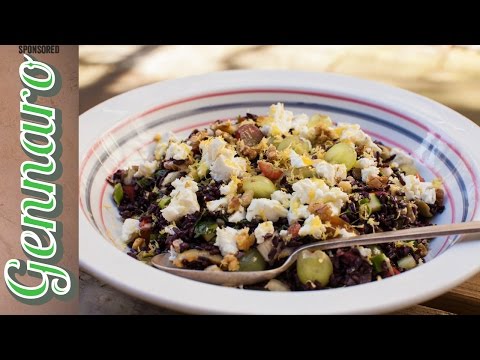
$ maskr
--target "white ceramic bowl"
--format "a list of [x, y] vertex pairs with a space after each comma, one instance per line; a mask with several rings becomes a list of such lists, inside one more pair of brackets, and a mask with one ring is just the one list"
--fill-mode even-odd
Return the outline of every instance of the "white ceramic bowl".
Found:
[[459, 284], [480, 270], [480, 241], [466, 239], [451, 246], [456, 237], [434, 239], [426, 264], [398, 276], [358, 286], [318, 291], [281, 293], [243, 290], [199, 283], [162, 272], [133, 259], [119, 249], [118, 242], [121, 226], [121, 220], [111, 199], [111, 189], [104, 179], [115, 170], [150, 156], [153, 143], [153, 135], [159, 132], [174, 131], [180, 136], [186, 136], [193, 128], [202, 127], [217, 119], [232, 117], [248, 112], [265, 114], [270, 103], [282, 102], [295, 113], [328, 113], [334, 121], [359, 123], [373, 138], [408, 151], [417, 159], [423, 177], [429, 180], [438, 176], [443, 179], [447, 194], [445, 212], [434, 219], [438, 224], [480, 219], [477, 209], [479, 202], [478, 180], [479, 176], [480, 128], [453, 110], [421, 96], [402, 90], [372, 82], [339, 75], [280, 71], [229, 71], [153, 84], [117, 96], [89, 110], [80, 117], [80, 260], [82, 268], [121, 290], [153, 303], [190, 313], [255, 314], [379, 313], [391, 311], [433, 298]]

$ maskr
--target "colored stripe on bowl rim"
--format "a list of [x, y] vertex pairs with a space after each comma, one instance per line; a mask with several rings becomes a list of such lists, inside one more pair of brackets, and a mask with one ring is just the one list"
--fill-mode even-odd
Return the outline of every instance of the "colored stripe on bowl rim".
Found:
[[[355, 111], [328, 105], [314, 104], [284, 101], [288, 106], [292, 106], [320, 110], [324, 110], [346, 114], [371, 122], [375, 123], [402, 133], [422, 146], [426, 146], [424, 139], [410, 131], [374, 116]], [[159, 119], [155, 123], [151, 123], [145, 130], [163, 124], [188, 116], [201, 114], [203, 112], [229, 108], [234, 108], [247, 105], [261, 106], [265, 106], [271, 101], [264, 101], [260, 102], [233, 103], [209, 106], [196, 109], [180, 113], [164, 118]], [[469, 202], [466, 193], [466, 186], [462, 178], [458, 172], [455, 166], [448, 157], [444, 155], [442, 151], [438, 149], [436, 145], [428, 143], [428, 150], [436, 155], [447, 167], [455, 178], [462, 192], [464, 204], [462, 220], [466, 222], [467, 213], [469, 206]], [[117, 139], [116, 144], [121, 145], [130, 139], [130, 135]], [[104, 153], [96, 154], [98, 159], [97, 163], [99, 164], [107, 158], [105, 151]], [[97, 165], [91, 172], [88, 179], [91, 179], [99, 169], [100, 165]], [[90, 191], [91, 185], [88, 180], [87, 191]], [[467, 168], [469, 168], [469, 164], [462, 160]], [[90, 211], [91, 207], [87, 203], [87, 210]], [[472, 175], [472, 179], [475, 183], [475, 179]], [[201, 126], [199, 123], [195, 126]], [[477, 206], [477, 200], [474, 205]]]

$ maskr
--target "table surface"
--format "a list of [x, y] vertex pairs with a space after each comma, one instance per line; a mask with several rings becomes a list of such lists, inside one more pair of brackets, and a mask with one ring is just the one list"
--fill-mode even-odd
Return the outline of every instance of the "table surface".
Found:
[[[168, 79], [230, 69], [282, 69], [335, 72], [379, 81], [407, 89], [434, 99], [454, 109], [480, 125], [480, 49], [476, 46], [314, 46], [168, 46], [80, 46], [80, 113], [111, 97], [142, 85]], [[80, 276], [80, 310], [82, 314], [178, 314], [170, 310], [146, 303], [116, 290], [83, 271]], [[443, 314], [480, 314], [480, 273], [445, 294], [425, 303], [399, 311], [394, 314], [424, 315]]]

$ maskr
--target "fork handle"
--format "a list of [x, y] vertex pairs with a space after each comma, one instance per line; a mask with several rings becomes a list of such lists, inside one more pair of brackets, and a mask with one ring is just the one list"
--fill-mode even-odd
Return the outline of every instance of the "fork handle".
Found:
[[475, 233], [480, 232], [480, 221], [467, 222], [452, 224], [447, 224], [431, 226], [406, 229], [355, 236], [347, 238], [334, 239], [305, 245], [299, 248], [295, 253], [302, 250], [314, 248], [324, 250], [354, 246], [362, 246], [399, 241], [423, 239], [449, 235]]

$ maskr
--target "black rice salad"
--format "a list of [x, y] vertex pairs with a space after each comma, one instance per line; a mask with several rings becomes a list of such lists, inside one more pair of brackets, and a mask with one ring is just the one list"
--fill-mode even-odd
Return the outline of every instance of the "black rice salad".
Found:
[[[147, 263], [156, 254], [168, 252], [173, 266], [206, 271], [254, 271], [277, 267], [300, 245], [332, 238], [430, 225], [431, 218], [444, 210], [444, 193], [440, 179], [425, 181], [415, 167], [413, 159], [402, 150], [389, 147], [371, 139], [357, 124], [335, 123], [326, 115], [295, 115], [279, 103], [271, 106], [267, 116], [259, 116], [248, 113], [235, 119], [217, 121], [206, 129], [193, 131], [186, 140], [178, 140], [173, 134], [157, 135], [155, 151], [150, 161], [116, 171], [107, 180], [113, 187], [113, 199], [123, 220], [122, 239], [130, 256]], [[427, 239], [418, 241], [399, 242], [366, 247], [345, 248], [329, 251], [302, 251], [296, 265], [276, 279], [244, 288], [275, 291], [312, 290], [361, 284], [396, 275], [422, 264], [428, 251]]]

